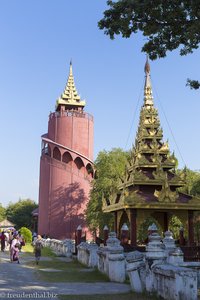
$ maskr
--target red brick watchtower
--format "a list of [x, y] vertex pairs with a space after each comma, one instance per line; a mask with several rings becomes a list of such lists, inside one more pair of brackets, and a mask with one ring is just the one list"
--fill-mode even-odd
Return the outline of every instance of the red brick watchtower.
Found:
[[74, 238], [74, 233], [78, 225], [81, 225], [84, 231], [88, 231], [86, 226], [84, 212], [88, 199], [91, 181], [93, 177], [93, 117], [84, 111], [85, 101], [81, 100], [78, 94], [75, 86], [71, 62], [70, 65], [70, 71], [67, 83], [64, 92], [57, 101], [55, 112], [49, 114], [48, 133], [42, 136], [42, 150], [40, 162], [39, 210], [39, 216], [38, 233], [45, 234], [51, 237], [61, 239], [70, 238]]

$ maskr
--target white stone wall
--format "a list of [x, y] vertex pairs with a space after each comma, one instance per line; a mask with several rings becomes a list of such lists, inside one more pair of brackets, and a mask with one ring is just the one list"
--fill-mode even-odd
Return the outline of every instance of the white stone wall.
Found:
[[[124, 282], [127, 273], [129, 277], [132, 290], [138, 293], [147, 292], [153, 292], [164, 299], [171, 300], [197, 300], [197, 288], [200, 287], [200, 263], [190, 262], [187, 263], [183, 261], [183, 254], [180, 248], [176, 248], [172, 235], [168, 230], [165, 234], [165, 238], [161, 242], [161, 238], [154, 228], [154, 232], [149, 237], [149, 242], [146, 248], [146, 252], [142, 253], [135, 251], [125, 254], [121, 245], [114, 232], [111, 232], [107, 241], [107, 246], [99, 247], [94, 243], [83, 242], [77, 246], [77, 260], [91, 268], [97, 267], [100, 272], [107, 274], [110, 280], [116, 282]], [[44, 245], [50, 247], [53, 251], [59, 255], [69, 256], [73, 254], [74, 244], [71, 240], [61, 241], [48, 239], [43, 241]]]

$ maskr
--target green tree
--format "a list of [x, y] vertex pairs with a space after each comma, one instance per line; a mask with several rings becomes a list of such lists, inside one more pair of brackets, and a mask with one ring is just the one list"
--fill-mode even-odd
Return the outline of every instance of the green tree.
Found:
[[[167, 51], [173, 51], [179, 47], [180, 55], [186, 55], [192, 52], [199, 47], [200, 39], [200, 1], [196, 1], [186, 0], [182, 1], [178, 0], [155, 0], [151, 1], [147, 0], [127, 0], [111, 1], [107, 1], [109, 9], [104, 11], [104, 17], [99, 21], [98, 25], [100, 29], [103, 29], [105, 34], [110, 36], [111, 39], [120, 34], [125, 38], [129, 38], [132, 34], [136, 34], [140, 31], [146, 39], [142, 48], [142, 51], [148, 53], [151, 60], [167, 56]], [[198, 89], [200, 86], [200, 82], [188, 79], [187, 84], [192, 88]]]
[[24, 226], [28, 228], [31, 228], [32, 222], [32, 211], [38, 206], [33, 200], [29, 199], [23, 199], [25, 200], [20, 199], [18, 202], [14, 203], [11, 202], [7, 207], [6, 212], [7, 217], [10, 221], [14, 223], [17, 228], [23, 227]]
[[191, 194], [196, 196], [200, 197], [200, 173], [199, 173], [197, 178], [195, 180], [192, 186], [191, 190]]
[[4, 220], [6, 215], [6, 210], [2, 205], [0, 202], [0, 221]]
[[181, 192], [186, 193], [190, 195], [195, 195], [200, 196], [200, 172], [198, 171], [194, 171], [189, 169], [185, 167], [186, 168], [177, 171], [178, 174], [185, 180], [186, 184], [178, 190]]
[[157, 220], [152, 217], [147, 217], [149, 218], [145, 219], [139, 227], [137, 233], [137, 239], [140, 241], [138, 242], [142, 244], [146, 243], [148, 236], [148, 230], [149, 226], [152, 226], [150, 225], [155, 224], [157, 227], [159, 235], [162, 236], [162, 231], [161, 227], [157, 221]]
[[183, 225], [177, 216], [173, 215], [169, 223], [169, 230], [173, 233], [173, 237], [175, 240], [179, 239], [180, 233], [180, 228], [184, 226]]
[[124, 151], [119, 148], [115, 148], [110, 151], [100, 151], [95, 162], [96, 178], [93, 180], [92, 187], [90, 194], [90, 200], [87, 206], [86, 213], [87, 222], [91, 230], [95, 233], [99, 229], [101, 232], [105, 224], [111, 229], [113, 225], [113, 214], [106, 214], [102, 212], [102, 198], [103, 196], [107, 198], [116, 190], [120, 180], [123, 176], [125, 169], [126, 164], [129, 157], [129, 153]]

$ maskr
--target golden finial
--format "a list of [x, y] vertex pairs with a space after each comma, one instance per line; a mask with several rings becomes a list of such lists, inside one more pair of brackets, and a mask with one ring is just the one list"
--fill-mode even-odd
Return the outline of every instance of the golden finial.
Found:
[[72, 58], [70, 61], [70, 73], [69, 71], [70, 75], [73, 75], [72, 68]]
[[84, 107], [85, 105], [85, 101], [81, 99], [77, 92], [74, 80], [72, 66], [72, 58], [70, 61], [70, 67], [68, 79], [67, 83], [65, 87], [64, 91], [59, 98], [56, 103], [56, 110], [59, 106], [60, 105], [65, 105], [69, 107]]
[[151, 106], [153, 105], [153, 101], [152, 90], [150, 76], [150, 66], [148, 58], [148, 54], [146, 57], [145, 69], [144, 67], [145, 74], [145, 78], [144, 93], [144, 105], [147, 106]]
[[146, 61], [144, 70], [146, 75], [148, 73], [149, 75], [150, 71], [150, 66], [148, 57], [148, 53], [146, 56]]

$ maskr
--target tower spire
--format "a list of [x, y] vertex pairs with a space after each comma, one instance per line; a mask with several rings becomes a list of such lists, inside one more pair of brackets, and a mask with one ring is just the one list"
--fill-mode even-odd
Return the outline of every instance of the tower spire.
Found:
[[78, 94], [75, 84], [73, 73], [72, 64], [72, 59], [70, 62], [69, 74], [66, 86], [65, 87], [64, 91], [59, 98], [56, 103], [56, 110], [59, 110], [59, 106], [62, 105], [63, 105], [68, 109], [75, 109], [79, 107], [83, 107], [82, 108], [85, 106], [85, 102], [83, 99], [82, 101], [80, 97]]
[[144, 69], [145, 73], [145, 77], [144, 92], [144, 106], [153, 106], [153, 102], [152, 89], [150, 75], [150, 66], [149, 62], [148, 55], [147, 56], [146, 61]]
[[72, 58], [70, 61], [70, 70], [69, 74], [73, 77], [72, 64]]

